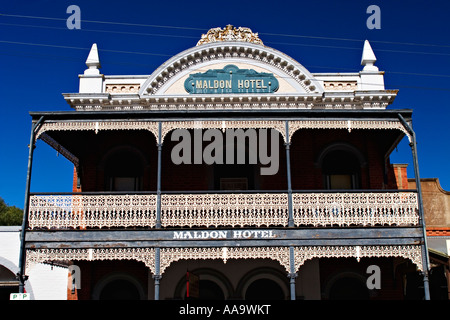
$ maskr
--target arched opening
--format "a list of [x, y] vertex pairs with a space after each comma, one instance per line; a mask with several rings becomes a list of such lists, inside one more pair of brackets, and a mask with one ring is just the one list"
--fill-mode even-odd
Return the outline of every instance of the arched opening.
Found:
[[139, 300], [140, 296], [139, 292], [135, 285], [129, 281], [124, 279], [118, 279], [113, 281], [112, 281], [105, 285], [100, 293], [99, 300]]
[[[198, 297], [193, 298], [195, 299], [204, 300], [224, 300], [225, 296], [223, 291], [221, 287], [215, 282], [211, 280], [200, 280], [199, 282], [199, 286]], [[185, 293], [185, 298], [186, 300], [187, 296]]]
[[142, 286], [137, 279], [130, 275], [122, 273], [118, 273], [114, 274], [107, 276], [98, 282], [94, 289], [93, 294], [93, 300], [141, 300], [145, 299], [145, 295], [144, 290]]
[[357, 189], [361, 187], [361, 169], [365, 164], [364, 158], [358, 149], [350, 145], [343, 143], [339, 143], [326, 147], [321, 153], [318, 159], [318, 164], [321, 166], [324, 180], [324, 185], [326, 189]]
[[259, 300], [263, 299], [268, 300], [284, 300], [285, 296], [283, 290], [278, 283], [273, 280], [265, 278], [261, 278], [254, 281], [249, 285], [245, 293], [245, 300]]
[[199, 283], [200, 288], [199, 293], [199, 299], [204, 300], [224, 300], [225, 298], [224, 294], [220, 286], [213, 281], [209, 280], [200, 280], [200, 285]]
[[[188, 279], [187, 274], [182, 277], [178, 282], [174, 294], [174, 298], [177, 299], [210, 300], [222, 300], [229, 299], [233, 294], [233, 288], [228, 278], [223, 274], [215, 269], [207, 268], [200, 268], [189, 272], [190, 276], [192, 274], [196, 276]], [[194, 281], [194, 283], [188, 284], [199, 290], [190, 291], [190, 296], [187, 298], [187, 281]]]
[[325, 177], [326, 187], [328, 189], [356, 189], [359, 185], [359, 164], [355, 156], [347, 151], [340, 150], [336, 150], [327, 154], [324, 159], [323, 166], [323, 172]]
[[[256, 300], [260, 299], [273, 300], [285, 300], [289, 295], [289, 283], [288, 278], [285, 273], [276, 267], [260, 267], [252, 270], [245, 275], [240, 281], [236, 289], [237, 296], [247, 300]], [[259, 261], [264, 263], [264, 259]]]
[[19, 292], [19, 287], [18, 289], [19, 284], [14, 273], [7, 268], [2, 265], [0, 265], [0, 301], [5, 300], [9, 300], [10, 298], [10, 294], [12, 293]]
[[333, 282], [330, 288], [329, 295], [329, 300], [369, 300], [369, 292], [367, 287], [365, 283], [359, 279], [355, 277], [342, 277]]

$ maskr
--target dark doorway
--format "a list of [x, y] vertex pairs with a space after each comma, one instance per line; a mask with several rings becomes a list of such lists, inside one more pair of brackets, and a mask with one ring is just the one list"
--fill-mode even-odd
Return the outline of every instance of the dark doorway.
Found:
[[249, 164], [225, 164], [221, 165], [214, 165], [214, 186], [215, 190], [251, 190], [255, 189], [254, 172], [256, 166]]
[[334, 282], [330, 290], [329, 299], [332, 300], [369, 300], [369, 293], [365, 283], [358, 279], [353, 277], [345, 277], [341, 278]]
[[326, 189], [355, 189], [359, 188], [360, 170], [360, 164], [356, 156], [348, 151], [340, 150], [335, 150], [328, 153], [323, 160], [323, 169]]
[[247, 289], [245, 295], [245, 300], [284, 300], [285, 298], [283, 291], [279, 284], [272, 280], [268, 279], [258, 279], [251, 283]]
[[[199, 283], [199, 294], [198, 298], [194, 298], [192, 299], [205, 300], [224, 300], [225, 298], [224, 294], [222, 290], [218, 284], [213, 281], [209, 280], [200, 280]], [[186, 299], [186, 294], [185, 297]]]
[[105, 190], [112, 191], [138, 191], [142, 190], [144, 169], [141, 159], [134, 152], [123, 151], [117, 152], [110, 156], [107, 161], [105, 167]]
[[134, 284], [127, 280], [123, 279], [118, 279], [112, 281], [105, 285], [100, 294], [99, 299], [102, 300], [140, 300], [140, 296], [139, 291]]

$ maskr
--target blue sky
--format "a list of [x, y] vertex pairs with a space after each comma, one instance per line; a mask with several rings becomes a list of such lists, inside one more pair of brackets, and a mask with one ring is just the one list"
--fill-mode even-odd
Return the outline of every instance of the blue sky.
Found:
[[[450, 92], [450, 26], [447, 19], [450, 8], [450, 1], [337, 1], [333, 0], [313, 1], [268, 1], [264, 0], [247, 2], [223, 1], [80, 1], [17, 1], [4, 2], [0, 7], [0, 67], [2, 78], [0, 89], [2, 99], [0, 103], [0, 196], [9, 204], [23, 208], [31, 121], [28, 111], [72, 111], [64, 100], [61, 93], [78, 92], [78, 76], [86, 69], [85, 62], [92, 43], [98, 43], [103, 74], [150, 74], [170, 57], [195, 45], [201, 35], [213, 27], [223, 27], [229, 24], [248, 27], [259, 34], [264, 44], [288, 54], [313, 72], [359, 72], [363, 42], [368, 38], [378, 60], [376, 65], [385, 72], [386, 89], [400, 89], [399, 94], [391, 108], [411, 108], [418, 141], [420, 172], [421, 178], [439, 178], [443, 189], [450, 190], [449, 160], [450, 156], [449, 104]], [[35, 152], [31, 191], [36, 192], [71, 192], [73, 165], [39, 140]], [[406, 137], [391, 156], [391, 163], [409, 163], [408, 176], [414, 177], [411, 152]], [[81, 30], [69, 30], [66, 26], [68, 5], [78, 5], [81, 10]], [[381, 12], [381, 29], [369, 30], [366, 25], [368, 5], [379, 5]]]

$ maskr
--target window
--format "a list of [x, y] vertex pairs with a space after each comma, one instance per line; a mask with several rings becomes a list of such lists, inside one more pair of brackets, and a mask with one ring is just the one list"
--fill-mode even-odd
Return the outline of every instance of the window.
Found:
[[329, 151], [323, 158], [322, 165], [322, 170], [324, 177], [324, 184], [327, 189], [356, 189], [360, 187], [360, 179], [361, 165], [357, 156], [350, 151], [346, 150], [337, 149]]
[[254, 189], [254, 165], [243, 164], [245, 165], [215, 165], [214, 168], [214, 186], [216, 190], [248, 190]]
[[[247, 142], [244, 146], [237, 143], [227, 144], [225, 142], [223, 147], [224, 153], [229, 152], [230, 148], [234, 148], [234, 158], [232, 163], [216, 164], [213, 165], [214, 185], [214, 190], [255, 190], [257, 182], [255, 178], [255, 171], [257, 168], [257, 164], [251, 163], [249, 155], [251, 151]], [[237, 156], [238, 152], [245, 152], [245, 159], [244, 163], [238, 163], [238, 159]]]
[[136, 153], [128, 151], [120, 151], [110, 155], [105, 166], [105, 189], [109, 191], [138, 191], [142, 190], [143, 171], [143, 163]]

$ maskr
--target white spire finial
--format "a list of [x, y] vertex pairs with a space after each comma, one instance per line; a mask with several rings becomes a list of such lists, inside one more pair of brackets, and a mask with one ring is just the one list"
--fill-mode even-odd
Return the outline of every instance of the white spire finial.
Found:
[[362, 57], [361, 64], [363, 67], [364, 65], [363, 71], [379, 71], [378, 67], [374, 66], [374, 64], [377, 60], [374, 53], [368, 40], [365, 40]]
[[89, 73], [99, 73], [98, 69], [101, 67], [101, 66], [98, 53], [97, 45], [95, 42], [92, 46], [87, 59], [86, 61], [86, 65], [90, 68], [85, 71], [85, 75], [87, 70], [89, 70]]

